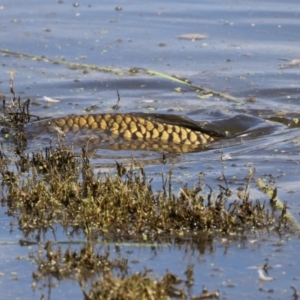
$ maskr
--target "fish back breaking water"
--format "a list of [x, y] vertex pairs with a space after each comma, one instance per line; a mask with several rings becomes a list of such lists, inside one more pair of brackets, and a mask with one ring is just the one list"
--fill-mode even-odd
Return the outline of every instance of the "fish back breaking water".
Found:
[[191, 152], [206, 146], [224, 136], [217, 131], [206, 129], [196, 122], [188, 118], [174, 115], [137, 113], [125, 114], [115, 113], [117, 114], [98, 114], [74, 115], [58, 118], [49, 119], [31, 123], [26, 126], [27, 137], [32, 138], [36, 137], [40, 134], [50, 134], [56, 131], [61, 131], [73, 140], [92, 137], [94, 143], [104, 147], [116, 150], [120, 149], [124, 150], [129, 149], [161, 150], [171, 152]]

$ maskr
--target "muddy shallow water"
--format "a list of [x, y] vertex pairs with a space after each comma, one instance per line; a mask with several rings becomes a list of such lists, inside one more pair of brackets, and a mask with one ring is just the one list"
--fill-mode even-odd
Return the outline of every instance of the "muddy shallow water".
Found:
[[[299, 41], [300, 9], [297, 1], [200, 1], [189, 1], [182, 3], [178, 1], [80, 1], [78, 6], [66, 1], [54, 1], [41, 4], [38, 0], [22, 1], [3, 0], [0, 6], [0, 64], [0, 92], [9, 95], [9, 71], [15, 69], [15, 89], [22, 99], [30, 98], [34, 100], [31, 112], [42, 117], [55, 117], [71, 114], [110, 112], [117, 101], [117, 89], [121, 97], [119, 112], [151, 112], [183, 115], [200, 122], [207, 121], [214, 127], [240, 136], [223, 140], [204, 151], [184, 154], [168, 154], [164, 163], [161, 153], [153, 151], [119, 151], [96, 149], [90, 159], [97, 170], [108, 170], [115, 160], [129, 163], [133, 157], [146, 166], [148, 177], [152, 177], [157, 189], [161, 189], [161, 171], [167, 172], [174, 163], [174, 186], [187, 182], [191, 186], [197, 182], [199, 172], [205, 172], [205, 180], [213, 189], [219, 182], [223, 171], [232, 189], [245, 185], [245, 178], [251, 166], [256, 168], [255, 178], [262, 177], [265, 182], [277, 187], [279, 198], [286, 201], [295, 218], [299, 220], [299, 161], [299, 107], [300, 85]], [[182, 276], [188, 263], [195, 264], [195, 283], [193, 294], [199, 294], [203, 284], [210, 289], [220, 289], [221, 299], [236, 298], [282, 299], [292, 295], [291, 285], [300, 287], [296, 256], [299, 251], [299, 240], [294, 236], [280, 237], [260, 234], [243, 243], [234, 240], [228, 250], [227, 242], [214, 241], [209, 252], [201, 253], [189, 251], [193, 246], [187, 243], [185, 247], [163, 245], [154, 257], [149, 246], [121, 245], [123, 256], [130, 247], [139, 263], [132, 263], [132, 271], [151, 267], [156, 274], [162, 274], [167, 269]], [[36, 247], [19, 247], [18, 242], [24, 235], [15, 225], [10, 233], [10, 222], [14, 221], [5, 214], [7, 207], [1, 207], [1, 257], [0, 296], [9, 294], [9, 299], [39, 299], [44, 290], [31, 291], [31, 274], [35, 266], [27, 259], [29, 251], [37, 251]], [[81, 298], [80, 290], [72, 283], [63, 283], [52, 291], [51, 299], [65, 299], [70, 296]], [[257, 273], [251, 266], [264, 264], [266, 258], [276, 267], [269, 272], [275, 281], [260, 283]], [[189, 86], [162, 76], [149, 74], [144, 70], [151, 70], [188, 79], [194, 86]], [[202, 94], [195, 86], [230, 95], [230, 99], [207, 92]], [[251, 191], [254, 198], [261, 199], [265, 196], [253, 185]], [[57, 227], [57, 238], [62, 241], [69, 240]], [[107, 72], [92, 69], [92, 65], [107, 67]], [[60, 100], [54, 103], [45, 102], [44, 96]], [[40, 145], [37, 139], [28, 149], [37, 149]], [[68, 62], [81, 64], [73, 68]], [[197, 39], [197, 35], [205, 35], [205, 39]]]

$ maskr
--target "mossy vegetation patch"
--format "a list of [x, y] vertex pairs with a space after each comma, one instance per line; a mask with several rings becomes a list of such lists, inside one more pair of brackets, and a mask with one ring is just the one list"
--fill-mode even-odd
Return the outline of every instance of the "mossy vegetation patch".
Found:
[[[178, 196], [163, 191], [159, 192], [152, 190], [151, 180], [148, 180], [143, 167], [132, 167], [127, 168], [117, 163], [115, 172], [109, 174], [105, 173], [95, 174], [90, 163], [85, 151], [78, 155], [68, 146], [60, 145], [56, 148], [48, 148], [37, 153], [25, 154], [17, 153], [13, 159], [16, 166], [15, 171], [9, 171], [10, 160], [2, 160], [0, 171], [2, 175], [2, 185], [7, 187], [7, 193], [2, 198], [2, 203], [7, 204], [10, 214], [18, 217], [19, 225], [22, 230], [48, 227], [57, 224], [67, 227], [74, 226], [84, 228], [87, 232], [96, 228], [103, 232], [115, 233], [152, 235], [176, 232], [189, 234], [195, 231], [204, 231], [233, 232], [255, 228], [276, 228], [286, 225], [284, 213], [276, 214], [274, 209], [259, 201], [251, 201], [249, 194], [239, 195], [240, 199], [223, 186], [215, 197], [202, 183], [192, 188], [185, 186], [181, 188]], [[171, 171], [169, 181], [173, 180]]]

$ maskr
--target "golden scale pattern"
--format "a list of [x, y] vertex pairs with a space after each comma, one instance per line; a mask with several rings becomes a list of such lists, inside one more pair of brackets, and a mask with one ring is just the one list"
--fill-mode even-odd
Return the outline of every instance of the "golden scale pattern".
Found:
[[[152, 120], [145, 115], [145, 117], [139, 116], [132, 114], [122, 114], [102, 114], [80, 115], [75, 115], [38, 122], [38, 128], [57, 126], [65, 133], [71, 132], [74, 134], [79, 134], [83, 131], [100, 132], [113, 137], [122, 138], [124, 141], [124, 145], [115, 143], [115, 147], [109, 147], [116, 149], [144, 149], [150, 146], [155, 150], [163, 150], [168, 151], [172, 143], [173, 151], [180, 152], [186, 152], [193, 148], [205, 145], [218, 139], [217, 135], [210, 134], [184, 127], [179, 125], [166, 123], [159, 121]], [[137, 141], [129, 144], [128, 141]], [[147, 142], [144, 145], [141, 141]]]

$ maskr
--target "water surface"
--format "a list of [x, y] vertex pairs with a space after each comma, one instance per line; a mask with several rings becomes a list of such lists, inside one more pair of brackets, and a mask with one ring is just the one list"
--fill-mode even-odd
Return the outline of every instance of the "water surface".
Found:
[[[203, 152], [167, 156], [167, 161], [163, 165], [161, 153], [140, 151], [121, 152], [96, 150], [92, 160], [96, 168], [108, 168], [117, 160], [129, 162], [132, 156], [147, 166], [146, 170], [157, 188], [161, 188], [161, 171], [167, 171], [174, 163], [174, 183], [179, 185], [188, 181], [190, 186], [197, 182], [199, 172], [205, 172], [205, 181], [212, 187], [217, 187], [222, 169], [233, 190], [245, 184], [245, 178], [251, 166], [256, 168], [255, 178], [262, 177], [265, 181], [278, 189], [279, 198], [287, 201], [294, 216], [299, 219], [299, 112], [299, 86], [300, 66], [292, 60], [299, 59], [299, 42], [300, 8], [297, 1], [222, 1], [218, 0], [200, 1], [105, 1], [81, 0], [78, 7], [67, 1], [56, 1], [41, 4], [38, 0], [18, 1], [3, 0], [0, 6], [0, 29], [1, 49], [62, 61], [106, 67], [117, 71], [109, 72], [92, 71], [88, 66], [73, 69], [61, 63], [46, 62], [1, 52], [0, 92], [9, 95], [8, 72], [13, 68], [16, 72], [14, 86], [16, 91], [23, 99], [30, 98], [35, 102], [31, 113], [46, 117], [85, 113], [112, 112], [111, 107], [117, 103], [117, 89], [121, 97], [119, 112], [151, 112], [183, 115], [200, 122], [207, 121], [217, 128], [240, 134], [237, 138], [227, 139]], [[247, 241], [243, 244], [236, 240], [229, 249], [221, 241], [213, 241], [212, 250], [201, 254], [190, 251], [185, 257], [185, 247], [162, 247], [154, 259], [148, 247], [123, 246], [132, 248], [140, 263], [132, 265], [132, 271], [150, 267], [159, 275], [167, 269], [182, 276], [188, 263], [195, 263], [195, 283], [193, 294], [199, 294], [203, 284], [212, 290], [219, 289], [222, 298], [239, 298], [280, 299], [292, 296], [291, 285], [298, 286], [299, 278], [295, 258], [300, 244], [296, 237], [263, 236], [253, 243]], [[1, 211], [1, 243], [0, 251], [3, 275], [0, 279], [1, 294], [10, 291], [9, 298], [38, 299], [45, 290], [31, 292], [31, 274], [36, 266], [26, 258], [31, 251], [37, 251], [36, 247], [19, 247], [18, 242], [24, 234], [14, 225], [11, 233], [9, 223], [15, 221], [6, 215], [6, 206]], [[232, 101], [220, 96], [204, 95], [192, 87], [164, 78], [147, 74], [146, 69], [154, 70], [187, 79], [195, 85], [234, 96], [237, 101]], [[264, 283], [261, 290], [257, 272], [249, 267], [263, 264], [266, 258], [270, 259], [272, 265], [281, 265], [271, 271], [274, 281]], [[51, 299], [73, 297], [81, 298], [79, 289], [74, 288], [74, 283], [63, 283], [52, 291]], [[206, 39], [196, 40], [179, 39], [184, 34], [204, 34]], [[265, 197], [253, 184], [251, 192], [254, 198], [261, 199]], [[44, 95], [61, 101], [50, 104], [44, 101]], [[60, 241], [67, 240], [63, 232], [57, 235]], [[16, 260], [20, 255], [26, 259]], [[48, 235], [45, 240], [54, 238]]]

